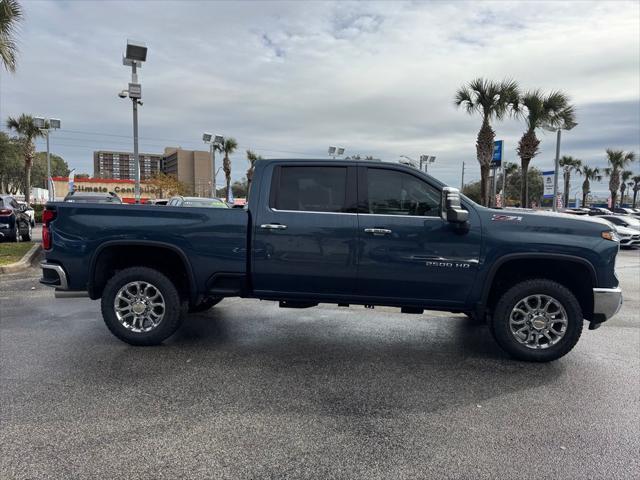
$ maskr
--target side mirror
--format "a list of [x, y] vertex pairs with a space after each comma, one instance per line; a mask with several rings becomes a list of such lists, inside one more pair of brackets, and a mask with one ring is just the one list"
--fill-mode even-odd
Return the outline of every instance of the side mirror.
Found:
[[462, 208], [460, 200], [460, 193], [458, 189], [451, 187], [444, 187], [442, 193], [442, 202], [441, 215], [444, 220], [451, 223], [461, 224], [467, 222], [470, 214]]

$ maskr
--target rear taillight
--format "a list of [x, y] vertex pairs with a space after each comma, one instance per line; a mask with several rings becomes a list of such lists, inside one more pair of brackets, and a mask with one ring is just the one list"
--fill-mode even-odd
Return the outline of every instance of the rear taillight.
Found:
[[0, 209], [0, 216], [8, 216], [12, 214], [12, 210], [8, 209]]
[[49, 223], [55, 219], [57, 214], [56, 210], [44, 209], [42, 217], [42, 241], [43, 249], [48, 250], [51, 248], [51, 234], [49, 226]]

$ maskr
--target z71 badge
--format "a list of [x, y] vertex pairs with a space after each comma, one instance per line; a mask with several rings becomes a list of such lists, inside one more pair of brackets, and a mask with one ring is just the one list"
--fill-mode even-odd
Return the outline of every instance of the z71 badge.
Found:
[[499, 214], [494, 214], [491, 219], [493, 221], [514, 221], [518, 222], [522, 221], [522, 216], [509, 215]]

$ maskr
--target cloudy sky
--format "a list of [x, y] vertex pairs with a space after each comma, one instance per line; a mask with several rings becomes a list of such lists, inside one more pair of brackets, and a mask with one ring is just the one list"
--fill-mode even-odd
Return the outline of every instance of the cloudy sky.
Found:
[[[475, 139], [480, 121], [453, 106], [455, 88], [477, 76], [517, 79], [524, 89], [563, 90], [571, 96], [577, 108], [579, 126], [563, 137], [562, 152], [602, 166], [606, 147], [640, 152], [640, 2], [420, 2], [194, 2], [24, 1], [25, 21], [21, 30], [19, 68], [15, 75], [0, 73], [0, 117], [25, 113], [62, 118], [63, 129], [52, 136], [52, 151], [63, 156], [73, 168], [92, 173], [92, 151], [100, 149], [131, 150], [131, 105], [115, 95], [128, 83], [129, 70], [120, 64], [126, 38], [140, 39], [149, 46], [148, 60], [141, 71], [144, 104], [140, 113], [141, 151], [160, 152], [168, 145], [202, 149], [201, 135], [204, 130], [236, 137], [242, 149], [233, 157], [234, 179], [242, 176], [247, 167], [243, 151], [249, 147], [266, 157], [325, 157], [328, 145], [345, 145], [348, 154], [372, 155], [390, 161], [401, 156], [437, 155], [432, 174], [457, 187], [463, 160], [468, 165], [466, 180], [480, 177], [475, 154]], [[515, 147], [524, 127], [518, 120], [510, 119], [495, 125], [498, 139], [505, 139], [506, 159], [516, 161]], [[541, 133], [541, 152], [532, 164], [543, 169], [552, 168], [555, 135]], [[604, 183], [593, 190], [605, 192]], [[640, 161], [632, 168], [640, 173]], [[571, 193], [580, 186], [576, 179]]]

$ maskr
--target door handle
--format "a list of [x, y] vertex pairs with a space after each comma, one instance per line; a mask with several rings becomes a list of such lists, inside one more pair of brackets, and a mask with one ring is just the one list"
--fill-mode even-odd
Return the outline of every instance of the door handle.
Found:
[[287, 229], [287, 226], [286, 225], [278, 224], [264, 224], [260, 225], [261, 230], [262, 229], [273, 230], [283, 230]]
[[392, 230], [383, 228], [365, 228], [364, 231], [366, 233], [370, 233], [374, 235], [375, 236], [380, 236], [387, 235], [392, 233]]

